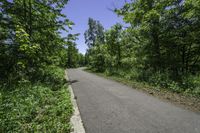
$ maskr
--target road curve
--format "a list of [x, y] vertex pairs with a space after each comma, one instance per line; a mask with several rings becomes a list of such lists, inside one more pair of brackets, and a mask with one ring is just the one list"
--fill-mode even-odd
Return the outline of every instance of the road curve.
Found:
[[70, 80], [72, 84], [72, 87], [76, 97], [79, 108], [86, 132], [87, 133], [200, 133], [200, 114], [195, 113], [175, 106], [169, 103], [165, 102], [153, 97], [111, 80], [106, 79], [84, 71], [80, 69], [68, 69], [68, 75]]

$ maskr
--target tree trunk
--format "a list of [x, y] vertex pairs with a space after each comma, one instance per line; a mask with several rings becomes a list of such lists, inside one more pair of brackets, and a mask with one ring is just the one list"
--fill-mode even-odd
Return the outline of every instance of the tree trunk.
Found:
[[[154, 29], [152, 33], [153, 43], [155, 51], [155, 56], [154, 61], [155, 59], [155, 65], [154, 63], [155, 67], [154, 67], [156, 71], [160, 70], [161, 68], [161, 59], [160, 55], [161, 57], [160, 50], [160, 45], [158, 33], [157, 29]], [[157, 26], [157, 23], [156, 24]]]
[[181, 65], [182, 76], [185, 72], [185, 52], [186, 54], [185, 50], [185, 46], [183, 46], [182, 49], [182, 67]]
[[31, 1], [33, 0], [29, 0], [29, 35], [31, 39], [32, 33], [32, 2]]
[[26, 33], [28, 31], [27, 18], [27, 12], [26, 14], [27, 9], [26, 0], [23, 0], [23, 4], [24, 14], [24, 22]]

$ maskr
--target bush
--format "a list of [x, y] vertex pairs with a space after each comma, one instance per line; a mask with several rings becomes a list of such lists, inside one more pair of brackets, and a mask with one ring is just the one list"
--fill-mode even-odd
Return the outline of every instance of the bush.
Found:
[[148, 82], [153, 85], [156, 86], [164, 87], [168, 87], [168, 84], [172, 82], [169, 77], [169, 75], [166, 71], [166, 73], [157, 72], [153, 74], [149, 77], [149, 78]]
[[200, 75], [190, 75], [186, 77], [183, 79], [183, 81], [181, 85], [184, 89], [185, 87], [185, 93], [189, 93], [195, 95], [200, 96]]
[[167, 88], [168, 88], [174, 92], [179, 93], [184, 91], [184, 89], [180, 87], [180, 86], [177, 82], [173, 81], [172, 81], [168, 83], [167, 84]]
[[51, 65], [53, 66], [48, 66], [44, 68], [43, 73], [42, 79], [41, 82], [42, 82], [50, 86], [52, 86], [50, 87], [54, 90], [60, 89], [66, 82], [65, 78], [64, 77], [64, 72], [62, 71], [65, 71], [61, 68], [56, 66]]
[[138, 78], [138, 74], [135, 69], [131, 69], [127, 71], [128, 70], [121, 69], [117, 71], [117, 75], [119, 75], [119, 76], [124, 78], [128, 80], [136, 80]]

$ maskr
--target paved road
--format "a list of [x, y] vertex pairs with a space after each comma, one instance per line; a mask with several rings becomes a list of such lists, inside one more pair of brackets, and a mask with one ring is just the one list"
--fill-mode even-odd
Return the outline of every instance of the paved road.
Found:
[[180, 108], [143, 93], [121, 84], [107, 79], [102, 78], [90, 73], [85, 72], [80, 69], [69, 69], [68, 72], [69, 77], [72, 82], [72, 86], [75, 94], [77, 97], [77, 101], [86, 132], [87, 133], [200, 133], [200, 115]]

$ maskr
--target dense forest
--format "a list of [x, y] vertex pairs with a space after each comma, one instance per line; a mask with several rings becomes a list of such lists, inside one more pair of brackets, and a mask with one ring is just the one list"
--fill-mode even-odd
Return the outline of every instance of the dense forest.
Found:
[[[1, 0], [0, 3], [0, 103], [1, 101], [0, 110], [0, 117], [1, 115], [0, 124], [0, 132], [61, 132], [70, 132], [71, 128], [69, 122], [72, 111], [72, 107], [69, 94], [64, 76], [64, 69], [67, 67], [77, 67], [83, 64], [84, 56], [78, 52], [75, 41], [77, 38], [78, 34], [70, 34], [70, 30], [73, 24], [62, 11], [69, 0]], [[61, 32], [65, 32], [65, 37], [61, 37]]]
[[144, 82], [154, 86], [168, 89], [178, 93], [182, 92], [200, 96], [200, 37], [199, 39], [200, 31], [200, 0], [158, 0], [160, 1], [152, 0], [135, 0], [130, 2], [125, 3], [122, 8], [117, 8], [113, 10], [118, 16], [123, 18], [123, 21], [127, 24], [123, 25], [118, 23], [107, 30], [105, 30], [100, 22], [93, 19], [89, 18], [88, 24], [89, 28], [85, 33], [85, 37], [86, 43], [89, 47], [86, 54], [86, 61], [92, 70], [100, 72], [104, 72], [108, 75], [114, 75], [125, 78], [125, 79], [140, 82]]

